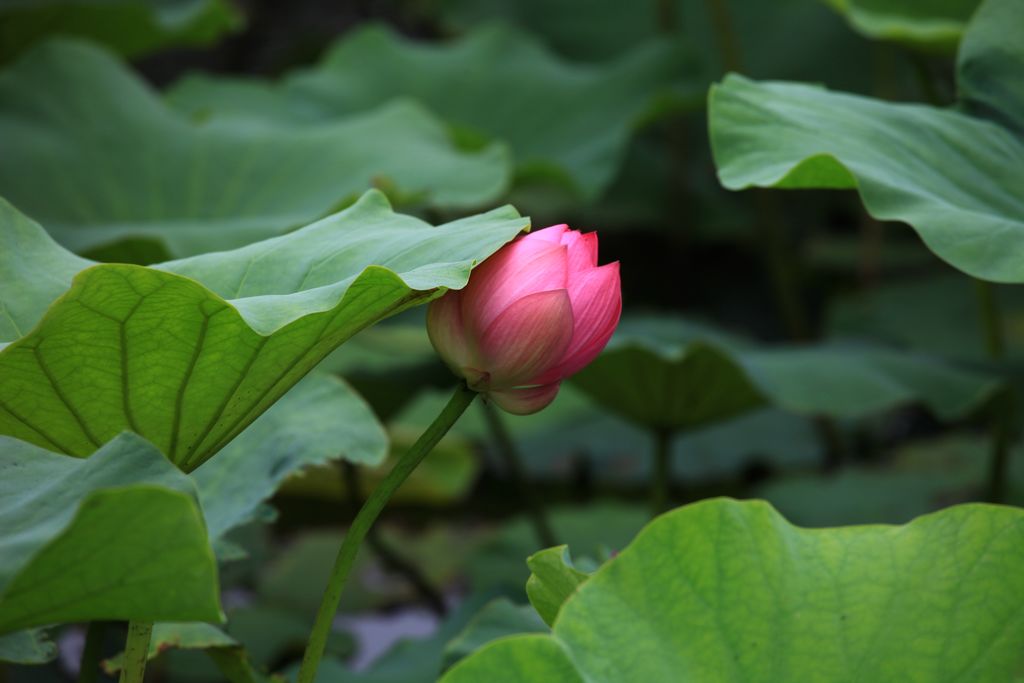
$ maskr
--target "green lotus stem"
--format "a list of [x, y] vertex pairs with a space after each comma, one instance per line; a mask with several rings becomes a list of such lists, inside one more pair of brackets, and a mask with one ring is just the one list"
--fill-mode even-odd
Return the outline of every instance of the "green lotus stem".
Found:
[[731, 15], [727, 0], [705, 0], [708, 8], [719, 49], [726, 71], [738, 72], [742, 70], [742, 61], [738, 38], [734, 29]]
[[995, 290], [991, 283], [981, 280], [975, 280], [977, 297], [984, 331], [987, 352], [991, 359], [998, 360], [1004, 356], [1005, 350], [1005, 343], [1001, 311], [995, 295]]
[[[993, 400], [991, 432], [991, 451], [988, 478], [988, 501], [995, 503], [1004, 501], [1011, 439], [1011, 424], [1015, 397], [1012, 388]], [[976, 279], [975, 283], [978, 303], [984, 333], [987, 355], [994, 361], [1001, 360], [1005, 353], [1005, 343], [1002, 316], [993, 285], [988, 282]]]
[[394, 493], [456, 422], [472, 402], [477, 394], [464, 384], [460, 383], [446, 406], [410, 449], [404, 453], [385, 478], [364, 503], [347, 532], [341, 545], [320, 605], [297, 678], [298, 683], [313, 683], [321, 660], [342, 593], [360, 547], [370, 528]]
[[671, 482], [671, 462], [673, 433], [665, 428], [654, 431], [654, 470], [652, 478], [651, 500], [652, 516], [656, 516], [666, 510], [669, 506]]
[[988, 501], [994, 503], [1001, 503], [1005, 501], [1006, 495], [1007, 470], [1009, 462], [1011, 439], [1011, 426], [1014, 410], [1014, 392], [1010, 390], [994, 400], [992, 422], [992, 437], [991, 455], [988, 478]]
[[678, 24], [677, 17], [676, 4], [675, 0], [656, 0], [656, 9], [658, 21], [658, 28], [662, 33], [669, 34], [673, 33], [676, 29]]
[[95, 683], [98, 677], [103, 642], [106, 630], [106, 623], [101, 621], [92, 621], [87, 625], [86, 637], [80, 661], [78, 683]]
[[556, 546], [558, 543], [540, 499], [529, 485], [518, 449], [497, 409], [492, 404], [484, 402], [484, 408], [487, 424], [517, 495], [522, 499], [538, 542], [545, 548]]
[[128, 625], [128, 631], [119, 683], [142, 683], [144, 677], [153, 626], [153, 622], [145, 622], [131, 621]]
[[[378, 532], [377, 527], [373, 526], [368, 530], [366, 541], [370, 548], [388, 570], [400, 575], [412, 586], [431, 610], [439, 617], [446, 617], [447, 609], [442, 595], [419, 570], [414, 564], [392, 548]], [[349, 462], [342, 462], [343, 485], [348, 493], [354, 516], [358, 514], [362, 504], [361, 494], [362, 486], [358, 467]]]

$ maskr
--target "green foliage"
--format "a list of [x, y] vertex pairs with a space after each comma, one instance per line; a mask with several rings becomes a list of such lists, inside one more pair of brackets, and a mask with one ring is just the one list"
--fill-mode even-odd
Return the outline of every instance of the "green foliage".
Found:
[[[843, 524], [888, 523], [904, 523], [915, 517], [951, 504], [980, 498], [983, 492], [979, 490], [988, 473], [991, 444], [989, 438], [959, 434], [952, 434], [910, 443], [887, 455], [881, 462], [851, 465], [824, 477], [804, 473], [778, 478], [757, 488], [756, 495], [767, 500], [794, 523], [810, 526], [830, 526]], [[1024, 505], [1024, 459], [1018, 446], [1010, 455], [1010, 465], [1006, 474], [1008, 493], [1006, 503]]]
[[526, 584], [526, 592], [532, 606], [548, 626], [553, 625], [563, 605], [591, 576], [573, 566], [567, 545], [562, 545], [535, 553], [527, 559], [527, 564], [531, 571], [531, 575]]
[[920, 48], [931, 50], [954, 51], [964, 31], [964, 27], [979, 4], [979, 0], [945, 0], [925, 2], [918, 0], [824, 0], [845, 16], [853, 28], [870, 38], [896, 41]]
[[605, 407], [639, 424], [655, 429], [690, 429], [730, 418], [767, 404], [799, 414], [859, 418], [910, 403], [923, 403], [940, 419], [957, 419], [978, 410], [995, 396], [1004, 383], [997, 377], [913, 354], [877, 347], [804, 346], [761, 349], [702, 327], [667, 318], [625, 320], [603, 354], [571, 381]]
[[498, 598], [486, 604], [477, 612], [460, 633], [445, 645], [445, 660], [448, 667], [493, 641], [506, 636], [533, 632], [544, 633], [548, 632], [547, 626], [530, 605], [517, 605], [506, 598]]
[[7, 437], [0, 439], [0, 633], [55, 623], [88, 619], [220, 621], [221, 615], [218, 598], [217, 571], [192, 482], [168, 462], [153, 446], [134, 435], [123, 433], [85, 459], [68, 458]]
[[1017, 608], [1024, 586], [1024, 510], [971, 504], [926, 516], [902, 527], [870, 526], [811, 531], [793, 527], [766, 504], [718, 499], [697, 503], [659, 517], [647, 527], [628, 548], [596, 572], [565, 604], [550, 636], [528, 635], [498, 640], [459, 663], [442, 679], [445, 683], [480, 680], [573, 682], [714, 680], [719, 681], [890, 681], [1009, 680], [1022, 667], [1024, 617]]
[[[496, 16], [528, 29], [556, 49], [572, 57], [596, 61], [608, 60], [643, 45], [668, 38], [680, 44], [698, 60], [699, 78], [704, 84], [730, 70], [738, 69], [757, 78], [794, 78], [833, 83], [861, 89], [869, 82], [863, 62], [870, 59], [869, 46], [852, 33], [835, 14], [814, 0], [776, 0], [768, 4], [760, 0], [727, 0], [710, 4], [707, 0], [667, 0], [659, 2], [624, 3], [616, 0], [563, 0], [554, 3], [541, 0], [443, 0], [442, 16], [454, 29], [466, 29], [477, 22], [492, 21]], [[722, 18], [733, 36], [730, 45], [722, 45]], [[776, 37], [783, 33], [799, 38], [782, 46]]]
[[56, 658], [58, 653], [57, 645], [51, 641], [42, 629], [18, 631], [4, 635], [0, 635], [0, 662], [8, 662], [16, 664], [43, 664]]
[[[480, 464], [469, 442], [455, 434], [448, 434], [435, 446], [430, 455], [409, 477], [390, 499], [397, 504], [440, 506], [451, 504], [467, 496], [479, 472]], [[311, 469], [307, 476], [295, 478], [284, 485], [282, 492], [286, 494], [337, 501], [351, 501], [353, 493], [338, 472], [329, 465]], [[399, 423], [390, 427], [389, 438], [392, 447], [388, 458], [378, 466], [360, 470], [358, 500], [365, 500], [378, 484], [387, 474], [404, 452], [408, 450], [419, 436], [419, 431]]]
[[467, 152], [456, 149], [443, 126], [414, 101], [395, 101], [328, 124], [282, 130], [214, 123], [197, 125], [167, 108], [158, 95], [114, 58], [89, 44], [57, 40], [38, 47], [0, 75], [0, 135], [5, 141], [5, 162], [0, 168], [0, 194], [36, 220], [42, 222], [58, 241], [77, 253], [93, 251], [104, 260], [149, 262], [238, 247], [304, 225], [350, 203], [366, 189], [377, 186], [400, 198], [415, 199], [436, 207], [471, 208], [496, 201], [508, 183], [510, 170], [505, 149], [498, 143]]
[[[146, 659], [150, 660], [170, 649], [192, 649], [239, 648], [239, 643], [220, 629], [209, 624], [192, 622], [194, 623], [162, 623], [154, 626]], [[114, 674], [120, 671], [123, 665], [123, 651], [102, 662], [103, 669], [109, 674]]]
[[139, 56], [167, 47], [182, 45], [197, 46], [210, 44], [224, 33], [241, 28], [243, 18], [231, 0], [174, 0], [170, 2], [157, 0], [8, 0], [0, 10], [0, 62], [5, 62], [50, 35], [76, 36], [100, 42], [127, 56]]
[[[599, 501], [583, 506], [550, 507], [549, 514], [555, 537], [569, 546], [577, 558], [591, 558], [597, 561], [603, 561], [626, 546], [648, 518], [647, 510], [639, 507], [610, 501]], [[539, 550], [535, 532], [526, 518], [519, 516], [511, 520], [481, 546], [469, 561], [468, 572], [473, 588], [478, 591], [501, 589], [514, 597], [521, 596], [524, 601], [528, 598], [523, 589], [532, 573], [525, 560]]]
[[[529, 224], [508, 207], [434, 228], [414, 218], [394, 214], [381, 194], [372, 191], [349, 209], [303, 229], [239, 249], [164, 263], [154, 268], [124, 265], [94, 265], [75, 275], [71, 288], [48, 308], [20, 308], [14, 328], [24, 334], [0, 351], [0, 432], [61, 452], [83, 457], [123, 429], [146, 437], [186, 472], [196, 468], [234, 438], [317, 363], [349, 337], [382, 318], [436, 297], [444, 287], [464, 287], [470, 268]], [[42, 271], [54, 262], [68, 269], [52, 276], [60, 282], [73, 276], [68, 257], [37, 227], [18, 219], [0, 227], [0, 235], [29, 243]], [[0, 292], [17, 296], [16, 280]]]
[[[569, 187], [585, 198], [594, 198], [610, 183], [621, 161], [633, 129], [664, 106], [666, 96], [700, 98], [692, 84], [678, 82], [684, 65], [677, 51], [667, 44], [649, 45], [606, 66], [574, 64], [554, 57], [527, 34], [500, 26], [489, 26], [447, 45], [433, 45], [407, 40], [382, 27], [363, 28], [337, 42], [318, 66], [291, 74], [279, 84], [190, 76], [168, 94], [173, 105], [194, 115], [212, 115], [215, 121], [305, 124], [333, 120], [390, 102], [397, 97], [414, 97], [474, 142], [483, 136], [507, 142], [513, 151], [518, 179], [540, 179]], [[281, 133], [289, 128], [278, 125], [272, 128]]]
[[285, 479], [304, 469], [340, 458], [352, 463], [372, 465], [382, 462], [387, 450], [387, 436], [366, 403], [340, 379], [315, 372], [298, 384], [223, 449], [216, 458], [208, 461], [191, 475], [197, 487], [211, 538], [216, 542], [227, 532], [254, 519], [263, 501], [273, 495]]
[[753, 187], [857, 189], [869, 213], [882, 220], [897, 220], [910, 224], [934, 253], [958, 269], [983, 279], [999, 282], [1024, 282], [1024, 220], [1024, 194], [1020, 190], [1024, 141], [1020, 133], [1024, 106], [1024, 46], [1016, 29], [1024, 22], [1024, 6], [1014, 0], [986, 0], [969, 26], [960, 50], [958, 83], [962, 98], [960, 109], [941, 109], [920, 105], [894, 104], [793, 83], [757, 83], [733, 74], [711, 90], [709, 110], [712, 144], [721, 182], [731, 190]]
[[[984, 338], [978, 332], [983, 329], [982, 311], [978, 307], [976, 284], [952, 274], [884, 285], [871, 290], [836, 299], [830, 307], [827, 324], [830, 334], [874, 339], [932, 355], [974, 362], [987, 362], [991, 360]], [[1003, 328], [1009, 356], [1017, 358], [1024, 347], [1024, 288], [993, 285], [996, 298], [1004, 320]], [[949, 321], [959, 321], [955, 326]]]

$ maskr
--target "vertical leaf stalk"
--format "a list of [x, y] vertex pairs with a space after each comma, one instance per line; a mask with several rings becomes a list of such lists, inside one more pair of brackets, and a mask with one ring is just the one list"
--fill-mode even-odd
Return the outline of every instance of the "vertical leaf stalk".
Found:
[[78, 683], [95, 683], [98, 677], [104, 637], [106, 629], [106, 623], [101, 621], [90, 621], [87, 627], [85, 642], [80, 660]]
[[128, 625], [128, 631], [124, 653], [123, 666], [120, 677], [120, 683], [142, 683], [144, 677], [153, 626], [153, 622], [145, 622], [131, 621]]
[[519, 452], [501, 416], [493, 404], [485, 402], [483, 407], [489, 429], [497, 450], [504, 463], [508, 475], [517, 494], [522, 500], [534, 530], [535, 536], [542, 547], [549, 548], [558, 544], [540, 499], [529, 485]]
[[669, 506], [672, 474], [671, 469], [671, 462], [673, 434], [670, 430], [660, 429], [653, 432], [654, 439], [653, 470], [651, 496], [651, 504], [652, 516], [656, 516], [665, 511]]
[[[1011, 388], [993, 400], [991, 410], [991, 443], [990, 460], [987, 487], [987, 497], [990, 502], [999, 503], [1005, 499], [1007, 471], [1009, 459], [1013, 414], [1015, 403], [1015, 391]], [[1002, 317], [995, 291], [991, 283], [980, 280], [974, 280], [986, 351], [991, 360], [1000, 361], [1005, 354], [1005, 343]]]
[[472, 402], [477, 394], [461, 382], [446, 406], [410, 449], [404, 453], [385, 478], [364, 503], [344, 537], [335, 562], [314, 623], [297, 679], [298, 683], [314, 683], [343, 590], [361, 545], [369, 530], [393, 494], [454, 424]]
[[[413, 587], [425, 603], [440, 619], [448, 613], [443, 596], [430, 582], [426, 576], [416, 567], [414, 562], [407, 559], [389, 545], [385, 539], [381, 537], [376, 526], [372, 526], [367, 533], [367, 543], [386, 569], [401, 576]], [[349, 496], [354, 516], [358, 514], [362, 504], [361, 494], [362, 488], [358, 467], [350, 462], [342, 462], [343, 484]]]

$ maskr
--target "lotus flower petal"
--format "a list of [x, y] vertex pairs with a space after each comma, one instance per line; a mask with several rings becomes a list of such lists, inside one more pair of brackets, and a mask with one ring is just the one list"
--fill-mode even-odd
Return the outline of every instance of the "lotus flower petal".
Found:
[[567, 231], [562, 237], [562, 243], [568, 248], [568, 272], [572, 274], [596, 267], [598, 259], [598, 243], [597, 234], [593, 232], [583, 234], [576, 231]]
[[567, 290], [560, 290], [534, 293], [518, 300], [508, 307], [488, 328], [480, 339], [480, 350], [483, 366], [490, 374], [490, 387], [497, 390], [535, 383], [533, 379], [558, 364], [562, 359], [573, 337], [572, 305]]
[[464, 331], [461, 309], [462, 299], [460, 291], [450, 291], [430, 305], [427, 312], [427, 328], [430, 341], [445, 363], [456, 372], [465, 367], [474, 367], [479, 364]]
[[568, 290], [573, 309], [574, 325], [573, 338], [561, 362], [542, 376], [538, 381], [547, 382], [571, 376], [587, 365], [600, 353], [611, 337], [619, 321], [622, 305], [619, 266], [618, 261], [610, 264], [578, 273], [571, 278]]
[[567, 231], [570, 232], [567, 224], [560, 224], [531, 232], [521, 238], [524, 240], [537, 241], [544, 241], [555, 244], [564, 244], [563, 236]]
[[472, 272], [469, 285], [432, 303], [427, 322], [432, 343], [452, 369], [474, 389], [491, 397], [495, 404], [514, 414], [534, 413], [553, 401], [561, 380], [582, 369], [605, 347], [619, 320], [622, 303], [618, 262], [598, 267], [598, 239], [596, 233], [580, 233], [561, 223], [526, 235], [505, 246]]
[[518, 299], [537, 292], [565, 289], [567, 282], [567, 248], [560, 244], [555, 244], [542, 240], [529, 241], [521, 239], [508, 245], [477, 268], [473, 273], [470, 283], [463, 291], [462, 314], [471, 335], [478, 335], [484, 332], [499, 315]]
[[517, 415], [526, 415], [534, 413], [549, 405], [556, 397], [561, 383], [555, 383], [538, 386], [498, 391], [491, 391], [488, 395], [493, 402], [507, 412]]

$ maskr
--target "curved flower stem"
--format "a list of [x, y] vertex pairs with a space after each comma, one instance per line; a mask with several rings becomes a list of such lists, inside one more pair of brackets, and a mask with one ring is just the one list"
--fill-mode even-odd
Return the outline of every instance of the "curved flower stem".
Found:
[[517, 493], [521, 498], [530, 518], [537, 540], [543, 547], [548, 548], [558, 545], [557, 541], [540, 500], [528, 483], [520, 455], [501, 415], [491, 403], [485, 402], [483, 407], [489, 429], [497, 447], [497, 451], [503, 460], [508, 474]]
[[669, 429], [658, 429], [653, 432], [655, 441], [654, 454], [654, 468], [652, 480], [651, 498], [652, 516], [657, 516], [666, 510], [669, 505], [671, 482], [671, 461], [673, 434]]
[[102, 653], [102, 647], [106, 630], [106, 622], [98, 621], [90, 621], [87, 627], [85, 642], [80, 660], [78, 683], [95, 683], [98, 677], [100, 660]]
[[128, 625], [128, 630], [120, 679], [120, 683], [142, 683], [144, 676], [153, 626], [153, 622], [143, 622], [131, 621]]
[[477, 394], [461, 382], [447, 405], [411, 448], [404, 453], [385, 478], [372, 493], [363, 505], [346, 534], [340, 548], [315, 620], [297, 679], [297, 683], [313, 683], [319, 666], [344, 587], [362, 542], [374, 522], [392, 495], [453, 425], [472, 402]]
[[[441, 619], [446, 615], [447, 609], [442, 595], [419, 570], [412, 562], [393, 549], [379, 533], [377, 527], [372, 527], [368, 530], [366, 542], [387, 570], [399, 575], [411, 585], [430, 609]], [[362, 504], [361, 493], [362, 489], [360, 473], [357, 466], [347, 461], [342, 463], [343, 482], [349, 496], [353, 511], [357, 515]]]

